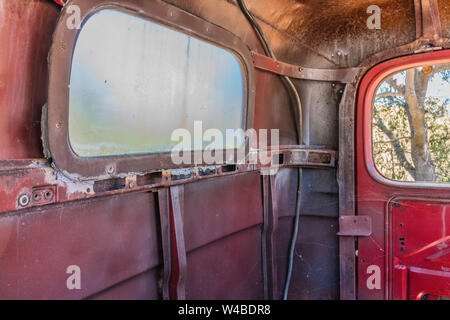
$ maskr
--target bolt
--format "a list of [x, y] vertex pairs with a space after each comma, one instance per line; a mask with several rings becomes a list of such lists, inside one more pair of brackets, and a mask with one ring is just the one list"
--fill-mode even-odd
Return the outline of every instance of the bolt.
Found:
[[59, 129], [60, 129], [62, 125], [61, 124], [59, 121], [57, 124], [56, 122], [56, 128]]
[[29, 195], [25, 194], [21, 194], [18, 199], [18, 203], [21, 207], [25, 207], [29, 204], [30, 200], [30, 199]]

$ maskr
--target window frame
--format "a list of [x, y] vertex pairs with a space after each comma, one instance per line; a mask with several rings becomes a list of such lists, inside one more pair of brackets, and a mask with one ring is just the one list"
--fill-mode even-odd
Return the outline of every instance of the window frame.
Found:
[[390, 179], [384, 176], [378, 169], [374, 162], [373, 151], [373, 107], [374, 97], [379, 85], [386, 77], [406, 69], [418, 67], [425, 64], [439, 64], [450, 63], [450, 50], [445, 49], [438, 51], [399, 57], [380, 63], [371, 69], [363, 76], [358, 95], [357, 105], [362, 106], [363, 116], [363, 137], [362, 141], [363, 145], [363, 155], [366, 168], [372, 178], [376, 181], [382, 184], [394, 187], [445, 189], [450, 189], [450, 183], [443, 182], [405, 181], [399, 181]]
[[[146, 20], [154, 22], [222, 48], [234, 54], [239, 60], [242, 67], [244, 88], [244, 112], [243, 131], [253, 127], [255, 91], [253, 61], [249, 48], [243, 43], [241, 39], [227, 30], [220, 27], [169, 4], [157, 1], [123, 0], [74, 0], [67, 4], [63, 9], [55, 31], [49, 57], [49, 78], [47, 114], [44, 114], [43, 129], [44, 154], [51, 159], [55, 167], [69, 177], [78, 180], [87, 180], [126, 176], [130, 174], [143, 174], [164, 169], [172, 169], [198, 166], [182, 164], [177, 165], [172, 162], [170, 152], [90, 157], [79, 157], [72, 149], [69, 139], [68, 117], [69, 113], [69, 88], [73, 54], [77, 38], [85, 22], [94, 14], [104, 9], [110, 9], [122, 11]], [[69, 8], [73, 5], [79, 6], [81, 14], [81, 25], [79, 29], [68, 29], [66, 22], [73, 17], [73, 13]], [[185, 153], [192, 157], [204, 151], [190, 151]], [[247, 138], [243, 147], [247, 151], [249, 142]], [[235, 155], [242, 149], [234, 149]]]

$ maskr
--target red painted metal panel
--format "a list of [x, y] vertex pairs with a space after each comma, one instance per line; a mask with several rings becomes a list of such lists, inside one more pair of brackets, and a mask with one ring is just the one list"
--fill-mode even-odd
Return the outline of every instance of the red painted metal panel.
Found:
[[446, 272], [434, 270], [411, 267], [409, 270], [409, 279], [408, 283], [409, 287], [409, 299], [414, 300], [428, 299], [428, 295], [430, 299], [436, 299], [440, 297], [450, 298], [450, 272]]
[[157, 267], [120, 283], [96, 295], [89, 297], [89, 299], [94, 300], [158, 300], [160, 296], [158, 284], [160, 277], [160, 268]]
[[187, 258], [186, 299], [259, 299], [263, 299], [263, 289], [261, 255], [261, 227], [253, 227], [217, 241], [188, 253]]
[[[425, 61], [429, 64], [446, 62], [450, 60], [450, 50], [407, 56], [382, 63], [376, 66], [368, 72], [360, 84], [357, 103], [357, 121], [356, 169], [357, 175], [356, 182], [357, 214], [372, 217], [372, 236], [358, 238], [358, 259], [357, 263], [358, 291], [357, 295], [359, 299], [388, 299], [393, 298], [393, 291], [392, 266], [390, 260], [392, 248], [389, 244], [391, 233], [389, 221], [389, 203], [394, 198], [415, 198], [420, 199], [425, 203], [431, 203], [437, 199], [450, 199], [450, 190], [436, 185], [425, 185], [418, 183], [415, 187], [404, 183], [393, 183], [381, 177], [374, 166], [371, 147], [372, 99], [378, 83], [389, 74], [407, 68], [423, 64]], [[373, 275], [372, 271], [374, 266], [380, 270], [381, 283], [380, 287], [369, 287], [366, 282]], [[396, 297], [404, 295], [402, 292], [398, 293], [396, 288], [394, 293]]]
[[450, 201], [445, 202], [412, 200], [396, 200], [390, 207], [392, 234], [390, 241], [392, 245], [392, 256], [390, 260], [394, 269], [401, 269], [401, 273], [393, 272], [393, 299], [417, 299], [426, 294], [450, 296]]
[[[155, 212], [154, 193], [141, 193], [73, 203], [69, 205], [58, 205], [41, 210], [10, 214], [0, 216], [0, 282], [2, 286], [0, 293], [0, 299], [74, 299], [85, 298], [161, 264], [160, 257], [160, 249]], [[66, 281], [69, 276], [66, 272], [67, 266], [76, 265], [81, 268], [81, 290], [69, 290], [66, 285]], [[149, 292], [157, 287], [156, 282], [148, 282]]]
[[[185, 195], [184, 230], [186, 247], [186, 251], [188, 252], [214, 241], [253, 226], [262, 224], [263, 216], [260, 174], [257, 171], [253, 173], [235, 175], [221, 178], [202, 181], [194, 184], [189, 184], [185, 186]], [[257, 244], [259, 249], [260, 243]]]

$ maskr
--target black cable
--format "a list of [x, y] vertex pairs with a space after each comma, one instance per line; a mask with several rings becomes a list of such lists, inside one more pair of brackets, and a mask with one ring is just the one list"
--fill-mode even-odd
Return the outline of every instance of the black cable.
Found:
[[243, 0], [238, 0], [238, 3], [240, 7], [244, 14], [255, 29], [258, 36], [263, 45], [266, 55], [274, 59], [274, 55], [268, 42], [260, 26], [253, 16], [249, 11], [246, 6]]
[[[296, 207], [294, 223], [294, 228], [289, 253], [288, 267], [285, 286], [283, 294], [283, 300], [287, 300], [288, 293], [292, 275], [293, 263], [293, 259], [295, 251], [295, 246], [298, 234], [300, 211], [302, 188], [301, 190], [302, 174], [302, 170], [298, 168], [298, 189], [296, 203]], [[266, 55], [273, 59], [276, 59], [266, 38], [260, 26], [249, 11], [246, 6], [243, 0], [237, 0], [239, 6], [247, 18], [254, 28], [263, 46]], [[296, 128], [298, 139], [298, 143], [301, 145], [303, 141], [302, 134], [302, 128], [303, 118], [300, 98], [297, 90], [290, 78], [286, 76], [281, 76], [294, 96], [294, 99], [297, 106], [298, 118], [296, 122]]]

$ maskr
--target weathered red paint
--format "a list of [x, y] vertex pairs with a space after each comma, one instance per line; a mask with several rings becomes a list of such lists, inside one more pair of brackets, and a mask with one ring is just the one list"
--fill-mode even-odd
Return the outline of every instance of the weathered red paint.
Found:
[[46, 92], [48, 75], [47, 58], [51, 43], [51, 36], [55, 27], [59, 11], [57, 7], [49, 1], [2, 0], [0, 15], [0, 107], [0, 160], [42, 158], [40, 123], [42, 106], [48, 101]]

